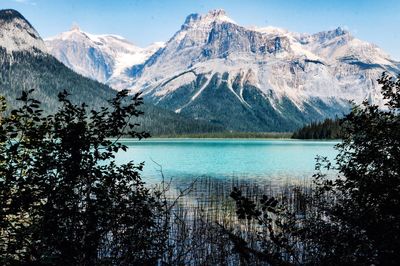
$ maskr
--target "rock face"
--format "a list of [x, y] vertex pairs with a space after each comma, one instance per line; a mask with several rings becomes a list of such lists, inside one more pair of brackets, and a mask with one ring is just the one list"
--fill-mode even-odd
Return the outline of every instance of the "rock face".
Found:
[[64, 32], [54, 37], [48, 38], [45, 41], [50, 53], [67, 66], [80, 74], [93, 79], [110, 85], [117, 89], [123, 89], [131, 83], [132, 79], [127, 73], [132, 66], [142, 64], [149, 57], [162, 47], [163, 43], [155, 43], [146, 48], [141, 48], [136, 46], [120, 36], [114, 35], [94, 35], [81, 31], [78, 26], [74, 26], [70, 31]]
[[27, 20], [18, 12], [9, 8], [4, 10], [0, 10], [0, 47], [4, 48], [9, 54], [15, 51], [45, 52], [46, 52], [46, 47], [43, 41], [37, 32]]
[[[342, 114], [349, 109], [348, 100], [354, 100], [358, 103], [366, 99], [381, 104], [380, 89], [376, 81], [383, 71], [399, 74], [399, 63], [391, 60], [389, 56], [375, 45], [356, 39], [347, 31], [339, 28], [314, 34], [304, 34], [289, 32], [279, 28], [248, 28], [240, 26], [227, 16], [223, 10], [214, 10], [204, 15], [190, 14], [181, 27], [170, 40], [143, 63], [133, 63], [120, 75], [118, 71], [102, 75], [103, 77], [110, 76], [106, 82], [118, 89], [127, 88], [134, 92], [141, 91], [147, 101], [182, 114], [186, 116], [224, 126], [229, 130], [252, 131], [289, 131], [309, 122]], [[105, 70], [114, 67], [106, 60], [98, 60]], [[77, 61], [71, 68], [76, 69], [80, 67], [88, 69]], [[72, 50], [66, 56], [65, 62], [72, 57]], [[80, 57], [90, 54], [86, 51]]]
[[304, 123], [342, 114], [348, 110], [348, 100], [359, 102], [366, 99], [380, 103], [379, 90], [376, 80], [383, 71], [399, 72], [398, 64], [376, 46], [357, 39], [341, 28], [315, 34], [303, 34], [293, 33], [277, 28], [246, 28], [238, 25], [226, 16], [225, 12], [217, 10], [204, 15], [189, 15], [181, 28], [166, 44], [164, 48], [152, 56], [135, 74], [135, 79], [130, 88], [133, 91], [142, 91], [149, 101], [195, 118], [209, 120], [223, 125], [232, 130], [269, 131], [291, 130]]
[[[97, 109], [109, 105], [108, 101], [114, 97], [117, 92], [106, 85], [80, 75], [67, 67], [47, 52], [44, 42], [33, 27], [21, 14], [14, 10], [0, 10], [0, 95], [5, 96], [9, 108], [15, 108], [21, 103], [15, 100], [21, 96], [22, 91], [34, 89], [33, 97], [42, 102], [41, 108], [47, 113], [52, 113], [59, 108], [58, 93], [66, 89], [70, 94], [69, 99], [76, 104], [85, 103], [91, 108]], [[150, 104], [145, 104], [139, 108], [144, 111], [146, 115], [132, 121], [141, 124], [140, 130], [147, 130], [156, 135], [172, 135], [186, 133], [198, 133], [224, 131], [223, 127], [205, 122], [191, 119], [171, 111], [156, 107]], [[129, 52], [128, 48], [121, 47], [124, 43], [123, 39], [113, 36], [108, 36], [103, 38], [97, 37], [103, 41], [112, 41], [121, 45], [112, 49], [117, 50], [116, 54], [121, 54], [125, 52]], [[98, 57], [104, 56], [104, 62], [110, 58], [99, 52]], [[142, 52], [143, 57], [149, 56]], [[128, 42], [127, 47], [132, 47]], [[139, 58], [139, 62], [145, 59]], [[86, 57], [84, 53], [80, 56]]]
[[6, 97], [7, 102], [10, 107], [15, 107], [18, 103], [15, 98], [20, 97], [22, 91], [27, 90], [34, 89], [33, 97], [43, 102], [42, 108], [47, 112], [52, 112], [58, 108], [58, 93], [64, 90], [68, 90], [72, 95], [70, 99], [77, 103], [87, 102], [91, 107], [102, 106], [107, 105], [107, 100], [115, 95], [115, 91], [109, 87], [96, 81], [83, 77], [68, 68], [48, 53], [44, 42], [32, 25], [18, 12], [14, 10], [0, 10], [0, 94]]

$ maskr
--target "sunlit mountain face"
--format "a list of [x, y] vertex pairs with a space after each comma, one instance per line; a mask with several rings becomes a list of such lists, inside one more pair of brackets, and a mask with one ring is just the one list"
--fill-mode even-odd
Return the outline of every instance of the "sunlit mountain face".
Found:
[[71, 99], [76, 103], [86, 103], [90, 106], [101, 106], [107, 104], [107, 100], [115, 95], [115, 91], [109, 87], [96, 81], [81, 76], [65, 66], [54, 57], [48, 53], [45, 43], [31, 24], [18, 11], [7, 9], [9, 10], [0, 10], [0, 66], [1, 70], [0, 77], [0, 94], [5, 96], [8, 104], [11, 108], [16, 107], [17, 103], [16, 99], [20, 97], [22, 90], [26, 91], [34, 89], [33, 96], [43, 103], [42, 108], [47, 112], [55, 111], [58, 107], [57, 93], [67, 89], [71, 94]]
[[384, 70], [393, 73], [399, 73], [399, 64], [377, 46], [358, 39], [342, 28], [311, 34], [303, 34], [272, 27], [261, 28], [240, 26], [222, 10], [214, 10], [204, 15], [192, 14], [188, 16], [178, 31], [165, 43], [158, 43], [146, 48], [138, 48], [121, 37], [112, 35], [91, 35], [76, 28], [47, 40], [46, 44], [50, 52], [62, 62], [79, 73], [110, 85], [116, 89], [128, 89], [134, 92], [142, 91], [146, 101], [193, 118], [212, 122], [223, 126], [230, 130], [251, 131], [289, 131], [303, 124], [328, 117], [340, 116], [349, 110], [349, 100], [354, 100], [359, 103], [365, 99], [383, 105], [376, 80]]
[[[66, 63], [67, 67], [48, 52], [44, 41], [30, 23], [18, 12], [14, 10], [0, 10], [0, 95], [5, 96], [8, 108], [15, 108], [20, 104], [16, 99], [20, 97], [22, 92], [34, 89], [32, 97], [42, 102], [41, 108], [47, 113], [52, 113], [59, 108], [58, 94], [65, 90], [69, 92], [71, 101], [78, 104], [84, 103], [91, 108], [98, 109], [109, 106], [109, 100], [115, 97], [117, 92], [107, 85], [100, 82], [96, 78], [89, 75], [95, 73], [97, 78], [102, 76], [101, 72], [109, 67], [114, 75], [121, 67], [121, 61], [112, 59], [111, 55], [120, 55], [122, 59], [126, 59], [125, 53], [130, 61], [133, 57], [138, 62], [143, 62], [152, 52], [139, 48], [135, 49], [133, 45], [117, 36], [89, 36], [95, 40], [92, 42], [103, 49], [95, 53], [91, 47], [87, 49], [88, 54], [82, 53], [77, 53], [75, 58], [86, 58], [90, 60], [103, 56], [103, 65], [98, 65], [97, 72], [85, 72], [90, 78], [80, 75], [81, 70], [86, 68], [75, 69]], [[141, 130], [146, 130], [156, 135], [208, 132], [221, 131], [225, 130], [222, 126], [203, 121], [198, 121], [174, 112], [160, 108], [149, 103], [138, 107], [147, 114], [134, 121], [141, 123]], [[81, 33], [77, 28], [70, 32], [78, 41], [86, 41], [87, 33]], [[103, 47], [100, 41], [114, 43], [108, 48]], [[71, 44], [71, 50], [76, 48], [75, 44]], [[155, 46], [162, 46], [162, 44], [155, 44]], [[70, 55], [75, 54], [71, 51]]]

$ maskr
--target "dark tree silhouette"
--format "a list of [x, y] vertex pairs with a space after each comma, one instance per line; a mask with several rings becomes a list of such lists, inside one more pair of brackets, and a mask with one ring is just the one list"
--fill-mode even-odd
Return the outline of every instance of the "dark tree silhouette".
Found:
[[338, 139], [342, 138], [341, 122], [342, 120], [338, 118], [334, 119], [328, 118], [321, 122], [314, 122], [304, 126], [300, 128], [293, 133], [292, 138], [297, 139]]
[[[136, 108], [143, 103], [138, 94], [129, 101], [127, 91], [122, 91], [110, 102], [110, 106], [88, 112], [84, 104], [78, 106], [68, 101], [68, 93], [64, 92], [58, 96], [61, 107], [54, 115], [44, 115], [40, 107], [40, 102], [30, 97], [31, 91], [23, 93], [18, 100], [23, 104], [0, 119], [0, 265], [13, 264], [100, 265], [122, 265], [155, 264], [162, 254], [166, 245], [168, 226], [168, 210], [162, 192], [152, 191], [145, 187], [140, 175], [144, 163], [136, 164], [130, 163], [117, 165], [114, 160], [116, 152], [128, 148], [117, 141], [123, 134], [140, 139], [148, 136], [147, 132], [135, 132], [136, 124], [129, 122], [131, 118], [139, 116], [143, 113]], [[2, 114], [6, 111], [4, 97], [1, 101]]]
[[[336, 146], [339, 153], [336, 159], [336, 164], [332, 164], [323, 157], [319, 157], [316, 166], [317, 171], [314, 177], [315, 185], [311, 192], [305, 193], [299, 192], [305, 200], [303, 208], [297, 208], [292, 204], [265, 196], [259, 201], [244, 195], [237, 188], [231, 194], [237, 205], [238, 218], [259, 222], [260, 226], [260, 246], [249, 248], [246, 240], [239, 241], [232, 236], [232, 240], [237, 246], [236, 250], [249, 261], [252, 256], [268, 262], [273, 265], [397, 265], [400, 260], [400, 114], [400, 77], [394, 78], [384, 73], [378, 81], [382, 86], [382, 94], [387, 106], [383, 108], [365, 102], [359, 106], [355, 106], [349, 114], [344, 117], [342, 125], [343, 134], [342, 142]], [[325, 173], [333, 168], [338, 172], [336, 179]]]

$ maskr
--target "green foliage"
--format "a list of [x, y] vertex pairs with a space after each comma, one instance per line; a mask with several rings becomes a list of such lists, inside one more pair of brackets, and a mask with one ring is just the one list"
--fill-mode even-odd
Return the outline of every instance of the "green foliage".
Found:
[[[316, 167], [317, 171], [314, 177], [315, 186], [310, 193], [303, 194], [304, 204], [302, 208], [292, 208], [290, 204], [284, 200], [278, 203], [274, 199], [264, 198], [260, 201], [241, 195], [240, 191], [234, 190], [231, 195], [236, 201], [239, 218], [258, 222], [260, 226], [260, 247], [248, 247], [246, 241], [239, 242], [232, 238], [242, 256], [249, 260], [252, 256], [276, 265], [397, 265], [400, 260], [400, 112], [400, 80], [384, 74], [378, 81], [382, 86], [382, 94], [386, 102], [386, 109], [365, 102], [360, 106], [355, 106], [350, 113], [344, 117], [342, 125], [342, 142], [336, 146], [339, 152], [335, 166], [324, 157], [318, 157]], [[333, 168], [338, 176], [334, 178], [325, 174]]]
[[303, 127], [294, 132], [292, 136], [293, 139], [342, 139], [341, 120], [337, 119], [332, 119], [328, 118], [321, 122], [314, 122]]
[[[332, 208], [332, 218], [344, 224], [358, 232], [354, 237], [351, 231], [346, 236], [355, 241], [355, 236], [360, 235], [364, 240], [365, 249], [364, 254], [356, 254], [355, 260], [362, 259], [375, 264], [390, 265], [396, 265], [400, 260], [400, 196], [400, 100], [400, 80], [384, 74], [378, 81], [382, 86], [383, 98], [387, 101], [386, 105], [387, 109], [383, 110], [377, 106], [364, 102], [362, 107], [355, 107], [351, 113], [346, 116], [344, 126], [344, 139], [338, 146], [339, 154], [337, 158], [338, 170], [343, 178], [336, 179], [332, 184], [328, 183], [327, 188], [340, 192], [340, 199]], [[330, 181], [324, 180], [323, 185]], [[356, 246], [352, 251], [356, 253]]]
[[150, 132], [153, 137], [164, 136], [172, 136], [184, 134], [198, 134], [222, 132], [225, 131], [224, 127], [210, 123], [206, 121], [201, 120], [197, 120], [180, 114], [176, 114], [175, 112], [154, 106], [150, 104], [145, 104], [140, 107], [140, 110], [146, 114], [139, 117], [134, 121], [140, 124], [139, 129]]
[[[129, 122], [131, 118], [141, 116], [142, 112], [137, 109], [143, 102], [138, 94], [128, 101], [127, 91], [119, 92], [109, 106], [88, 112], [86, 105], [75, 105], [70, 102], [68, 93], [62, 91], [58, 96], [60, 109], [52, 115], [45, 115], [41, 109], [41, 103], [31, 97], [32, 91], [26, 92], [18, 99], [21, 103], [19, 108], [14, 109], [1, 119], [0, 132], [0, 264], [101, 265], [122, 265], [155, 264], [160, 257], [166, 245], [169, 215], [162, 192], [152, 191], [145, 187], [140, 175], [143, 165], [131, 162], [117, 166], [114, 160], [116, 152], [128, 148], [117, 141], [124, 134], [128, 134], [132, 137], [141, 139], [148, 136], [148, 132], [137, 132], [137, 124]], [[0, 105], [4, 114], [4, 100]], [[114, 136], [117, 140], [109, 140]]]
[[68, 68], [51, 56], [42, 53], [18, 52], [13, 52], [12, 55], [8, 54], [5, 49], [0, 48], [0, 93], [4, 95], [10, 107], [16, 107], [20, 102], [15, 100], [19, 97], [21, 91], [31, 89], [35, 89], [31, 96], [41, 100], [41, 106], [45, 113], [53, 113], [59, 106], [57, 94], [67, 89], [71, 93], [70, 100], [76, 104], [87, 103], [91, 108], [108, 105], [107, 101], [115, 95], [115, 91], [105, 85], [79, 75]]

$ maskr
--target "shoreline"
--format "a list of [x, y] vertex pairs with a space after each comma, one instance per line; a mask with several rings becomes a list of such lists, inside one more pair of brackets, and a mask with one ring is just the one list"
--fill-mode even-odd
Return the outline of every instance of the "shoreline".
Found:
[[201, 133], [179, 134], [156, 135], [149, 137], [151, 138], [174, 139], [291, 139], [293, 132], [216, 132], [214, 133]]
[[[150, 137], [145, 139], [139, 140], [134, 138], [126, 137], [120, 138], [119, 141], [129, 141], [142, 142], [163, 141], [165, 142], [172, 141], [170, 142], [179, 141], [225, 141], [223, 140], [230, 141], [280, 141], [297, 142], [301, 141], [302, 142], [333, 142], [337, 143], [341, 141], [340, 139], [303, 139], [281, 138], [249, 138], [251, 137], [245, 138], [235, 137], [227, 138], [219, 137], [221, 138], [213, 137], [204, 137], [200, 138], [192, 137], [161, 137], [158, 136], [154, 137]], [[113, 137], [109, 140], [115, 140]]]

